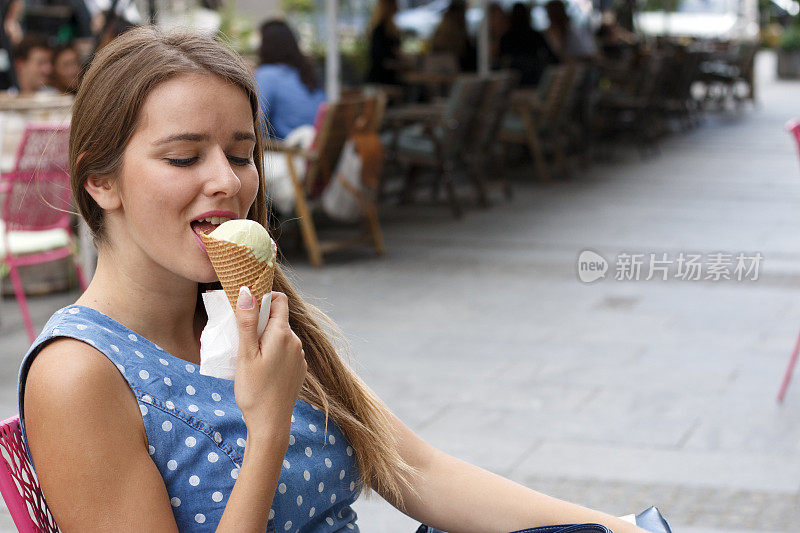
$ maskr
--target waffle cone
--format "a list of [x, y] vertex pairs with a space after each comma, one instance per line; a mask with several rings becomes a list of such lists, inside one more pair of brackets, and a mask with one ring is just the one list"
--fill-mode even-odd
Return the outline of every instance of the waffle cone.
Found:
[[234, 311], [236, 310], [240, 286], [247, 286], [256, 300], [260, 302], [263, 296], [271, 291], [275, 266], [275, 261], [269, 267], [266, 262], [260, 262], [248, 247], [210, 237], [200, 232], [199, 236], [203, 243], [224, 291]]

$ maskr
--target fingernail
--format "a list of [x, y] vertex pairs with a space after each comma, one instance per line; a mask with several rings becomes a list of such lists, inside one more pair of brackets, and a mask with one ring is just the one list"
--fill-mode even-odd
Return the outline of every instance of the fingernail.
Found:
[[238, 308], [244, 310], [248, 310], [253, 309], [254, 305], [254, 299], [248, 287], [246, 286], [240, 287], [239, 294], [237, 302]]

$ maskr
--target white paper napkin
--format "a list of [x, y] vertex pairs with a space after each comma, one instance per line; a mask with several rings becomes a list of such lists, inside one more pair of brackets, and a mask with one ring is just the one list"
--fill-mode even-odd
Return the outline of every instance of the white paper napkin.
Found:
[[[200, 363], [200, 373], [206, 375], [229, 380], [234, 380], [239, 341], [237, 319], [226, 295], [223, 290], [203, 292], [202, 296], [208, 318], [207, 323], [201, 334]], [[258, 325], [258, 337], [262, 335], [267, 325], [272, 292], [264, 296], [260, 309]]]

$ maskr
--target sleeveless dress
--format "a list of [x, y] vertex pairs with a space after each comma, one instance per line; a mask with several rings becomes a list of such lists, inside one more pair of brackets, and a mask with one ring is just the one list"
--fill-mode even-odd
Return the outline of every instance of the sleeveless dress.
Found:
[[[91, 308], [72, 304], [57, 311], [50, 319], [22, 361], [19, 376], [18, 396], [23, 442], [29, 458], [23, 403], [25, 382], [30, 365], [41, 349], [50, 341], [59, 337], [71, 337], [90, 344], [111, 360], [128, 383], [138, 402], [148, 441], [149, 454], [163, 477], [177, 525], [181, 531], [214, 531], [220, 520], [242, 464], [247, 431], [242, 414], [235, 401], [233, 382], [199, 374], [199, 366], [176, 357], [107, 316]], [[356, 515], [351, 506], [360, 494], [359, 475], [354, 453], [342, 431], [329, 418], [326, 429], [325, 413], [299, 399], [293, 411], [289, 444], [269, 515], [267, 532], [357, 532]]]

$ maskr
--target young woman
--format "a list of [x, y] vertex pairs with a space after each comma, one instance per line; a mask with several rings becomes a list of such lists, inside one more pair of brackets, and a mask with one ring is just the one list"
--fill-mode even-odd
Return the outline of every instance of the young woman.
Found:
[[255, 70], [255, 78], [260, 94], [262, 109], [267, 121], [269, 134], [279, 139], [285, 139], [287, 135], [300, 126], [313, 124], [319, 107], [326, 99], [325, 93], [309, 59], [303, 55], [289, 26], [281, 20], [270, 20], [261, 25], [261, 45], [259, 51], [260, 66]]
[[620, 533], [642, 530], [604, 514], [548, 497], [453, 458], [429, 446], [402, 424], [339, 358], [325, 330], [325, 316], [298, 296], [280, 268], [276, 273], [268, 327], [260, 339], [255, 332], [259, 306], [244, 288], [239, 297], [239, 357], [234, 382], [198, 374], [199, 338], [206, 319], [200, 295], [217, 278], [196, 234], [230, 218], [249, 218], [265, 224], [266, 212], [258, 97], [246, 65], [234, 54], [208, 38], [187, 34], [164, 35], [149, 27], [130, 31], [101, 50], [85, 75], [75, 102], [70, 141], [72, 187], [81, 213], [96, 236], [100, 256], [94, 280], [75, 304], [56, 311], [24, 359], [20, 372], [19, 397], [24, 439], [48, 503], [63, 531], [107, 530], [166, 531], [357, 531], [356, 516], [351, 507], [362, 489], [374, 489], [413, 518], [447, 531], [505, 532], [536, 525], [573, 522], [602, 522]]

